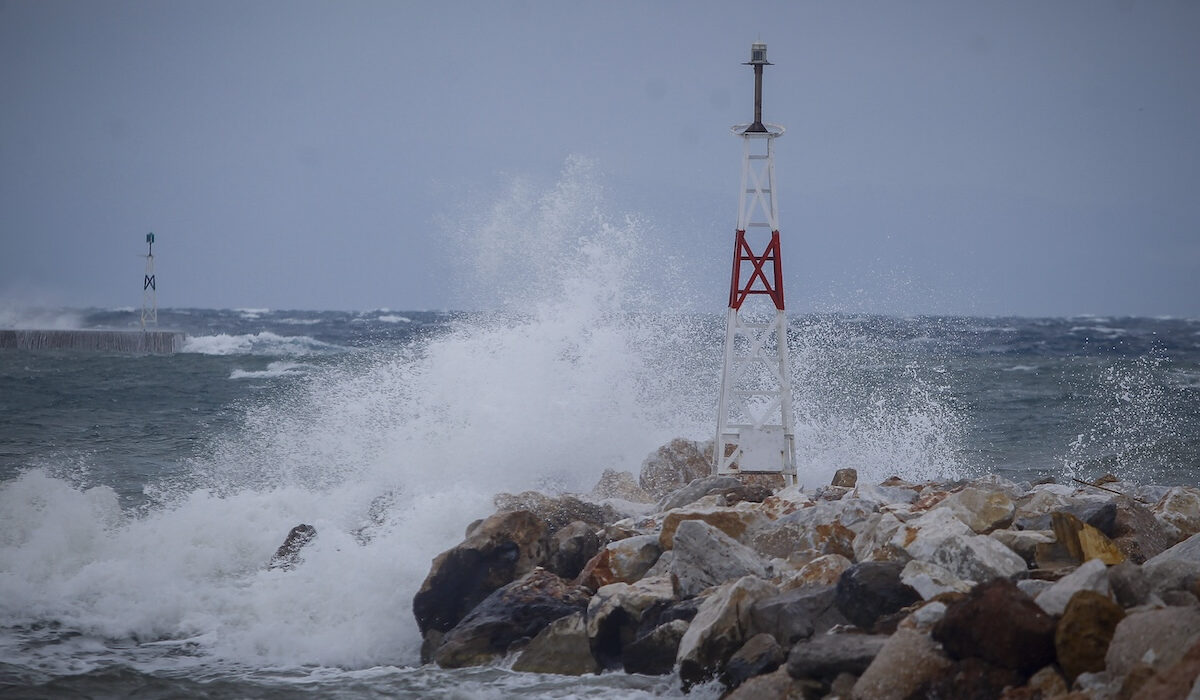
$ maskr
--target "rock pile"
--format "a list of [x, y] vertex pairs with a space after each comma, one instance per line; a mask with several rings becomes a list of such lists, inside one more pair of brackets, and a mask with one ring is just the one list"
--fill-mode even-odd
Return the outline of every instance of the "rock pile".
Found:
[[412, 607], [425, 641], [422, 660], [450, 667], [511, 661], [515, 670], [567, 674], [613, 671], [677, 675], [683, 688], [719, 682], [733, 698], [1172, 698], [1200, 696], [1200, 488], [1148, 486], [1108, 479], [1103, 487], [1016, 483], [995, 477], [956, 482], [911, 483], [895, 478], [871, 485], [843, 471], [832, 485], [810, 491], [794, 486], [775, 490], [696, 472], [704, 447], [677, 440], [648, 458], [640, 478], [605, 473], [605, 484], [624, 484], [620, 492], [658, 500], [653, 508], [610, 497], [550, 497], [538, 494], [497, 497], [499, 512], [470, 528], [464, 542], [438, 556]]

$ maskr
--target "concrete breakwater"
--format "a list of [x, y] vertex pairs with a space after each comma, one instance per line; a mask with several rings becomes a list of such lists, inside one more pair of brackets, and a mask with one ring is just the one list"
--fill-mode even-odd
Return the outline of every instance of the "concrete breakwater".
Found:
[[0, 349], [35, 350], [60, 350], [168, 354], [182, 350], [185, 334], [177, 331], [109, 330], [58, 330], [2, 329], [0, 333]]

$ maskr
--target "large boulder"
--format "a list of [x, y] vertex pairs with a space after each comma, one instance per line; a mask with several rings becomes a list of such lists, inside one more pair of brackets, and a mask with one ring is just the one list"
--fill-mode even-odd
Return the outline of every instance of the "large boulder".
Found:
[[553, 534], [549, 542], [549, 554], [544, 567], [563, 578], [574, 579], [579, 574], [588, 561], [598, 553], [601, 543], [594, 526], [582, 521], [573, 521]]
[[965, 598], [949, 603], [943, 618], [932, 627], [933, 638], [942, 644], [946, 652], [954, 659], [980, 658], [990, 664], [1028, 675], [1055, 660], [1054, 638], [1056, 621], [1007, 579], [996, 579], [976, 586]]
[[1148, 663], [1157, 669], [1166, 669], [1178, 662], [1189, 648], [1200, 640], [1200, 607], [1167, 607], [1128, 613], [1117, 625], [1105, 656], [1106, 668], [1113, 676], [1124, 676], [1140, 663]]
[[480, 523], [462, 543], [436, 557], [426, 578], [413, 600], [413, 613], [423, 636], [431, 631], [447, 632], [460, 622], [474, 607], [499, 588], [526, 574], [544, 562], [548, 551], [547, 532], [544, 522], [530, 511], [499, 512]]
[[847, 633], [843, 634], [824, 634], [796, 644], [788, 655], [787, 671], [794, 678], [829, 682], [841, 673], [860, 675], [870, 666], [888, 639], [888, 635], [876, 635]]
[[[1007, 688], [1015, 688], [1021, 685], [1026, 676], [1016, 671], [989, 663], [977, 657], [968, 657], [954, 662], [935, 676], [922, 684], [910, 696], [911, 698], [956, 700], [963, 699], [992, 699], [1003, 698], [1007, 700], [1010, 696], [1004, 694]], [[1078, 696], [1067, 696], [1072, 700], [1083, 700], [1094, 696], [1082, 694]], [[1035, 695], [1028, 700], [1038, 699], [1043, 696]]]
[[721, 493], [741, 487], [742, 483], [737, 477], [725, 475], [714, 475], [702, 477], [687, 483], [661, 497], [657, 505], [658, 511], [663, 512], [688, 505], [708, 496]]
[[701, 520], [715, 527], [736, 540], [745, 542], [749, 531], [773, 523], [767, 517], [753, 507], [744, 507], [689, 506], [668, 511], [663, 519], [659, 537], [659, 546], [664, 550], [672, 549], [674, 545], [674, 537], [679, 524], [686, 520]]
[[643, 490], [655, 499], [661, 498], [671, 492], [700, 478], [710, 475], [712, 471], [712, 442], [705, 444], [681, 438], [676, 438], [646, 458], [641, 467], [639, 484]]
[[786, 659], [786, 653], [772, 635], [761, 633], [750, 637], [742, 647], [732, 655], [719, 675], [722, 684], [731, 689], [737, 687], [750, 678], [776, 670]]
[[846, 570], [839, 579], [836, 588], [836, 605], [840, 612], [855, 625], [865, 630], [871, 630], [881, 617], [895, 613], [905, 607], [921, 600], [920, 593], [901, 581], [901, 573], [905, 565], [899, 562], [880, 561], [859, 563]]
[[1008, 494], [1001, 490], [967, 487], [960, 491], [952, 493], [934, 507], [948, 509], [960, 520], [976, 533], [985, 534], [997, 529], [1008, 527], [1013, 518], [1015, 506]]
[[900, 578], [901, 582], [913, 588], [924, 600], [929, 600], [941, 594], [954, 592], [967, 594], [974, 584], [963, 580], [947, 569], [937, 564], [920, 560], [911, 560], [904, 565]]
[[1178, 486], [1170, 489], [1152, 509], [1156, 516], [1166, 522], [1176, 527], [1184, 538], [1200, 533], [1200, 488], [1182, 486]]
[[821, 587], [835, 585], [845, 571], [853, 566], [853, 562], [845, 556], [835, 553], [820, 556], [803, 565], [794, 575], [785, 576], [781, 586], [782, 590], [814, 586]]
[[599, 673], [602, 669], [592, 654], [582, 612], [576, 612], [556, 620], [543, 629], [525, 648], [513, 664], [513, 671], [570, 675], [581, 675]]
[[1119, 549], [1134, 563], [1141, 564], [1173, 546], [1177, 540], [1177, 531], [1167, 527], [1154, 514], [1149, 508], [1129, 498], [1118, 498], [1115, 502], [1116, 512], [1111, 537]]
[[622, 648], [621, 655], [622, 666], [625, 672], [650, 675], [668, 675], [674, 670], [681, 640], [689, 625], [688, 620], [676, 619], [657, 626], [636, 638]]
[[1200, 533], [1183, 541], [1147, 560], [1142, 568], [1155, 591], [1186, 590], [1195, 586], [1200, 578]]
[[634, 583], [614, 583], [599, 588], [589, 603], [587, 609], [586, 629], [593, 654], [605, 668], [618, 668], [622, 663], [622, 650], [636, 639], [646, 612], [657, 607], [662, 607], [674, 601], [673, 586], [667, 577], [656, 577], [651, 579], [642, 579]]
[[1071, 573], [1055, 582], [1052, 586], [1037, 595], [1036, 602], [1043, 610], [1052, 615], [1061, 615], [1072, 597], [1081, 590], [1091, 590], [1107, 596], [1112, 592], [1108, 581], [1107, 568], [1100, 559], [1092, 559]]
[[751, 630], [756, 633], [763, 632], [771, 634], [782, 646], [787, 647], [801, 640], [825, 633], [836, 626], [849, 624], [849, 622], [836, 606], [837, 593], [835, 585], [794, 589], [759, 600], [751, 608]]
[[585, 564], [577, 579], [578, 583], [595, 590], [607, 585], [620, 582], [631, 583], [643, 577], [658, 560], [662, 552], [656, 535], [638, 535], [609, 543]]
[[860, 562], [871, 561], [906, 560], [910, 558], [906, 551], [900, 546], [892, 544], [892, 540], [903, 524], [893, 513], [875, 513], [864, 522], [858, 531], [853, 542], [853, 558]]
[[552, 622], [561, 618], [584, 610], [588, 603], [589, 594], [586, 590], [572, 585], [555, 575], [539, 568], [524, 577], [497, 590], [485, 599], [445, 635], [435, 654], [436, 662], [445, 669], [485, 664], [508, 652], [513, 642], [533, 638]]
[[784, 558], [794, 555], [803, 555], [809, 559], [825, 555], [834, 554], [849, 558], [854, 556], [855, 532], [836, 520], [829, 522], [806, 522], [794, 520], [789, 516], [766, 527], [762, 527], [752, 532], [748, 539], [748, 544], [764, 556]]
[[534, 491], [526, 491], [516, 495], [504, 493], [496, 495], [493, 502], [498, 511], [530, 511], [545, 523], [547, 532], [552, 533], [574, 521], [582, 521], [600, 529], [621, 519], [621, 515], [609, 505], [588, 502], [571, 495], [562, 495], [553, 497]]
[[1101, 593], [1089, 590], [1081, 590], [1072, 596], [1056, 628], [1055, 645], [1058, 662], [1068, 681], [1072, 682], [1082, 673], [1103, 671], [1105, 667], [1105, 655], [1118, 623], [1124, 618], [1125, 612], [1120, 606]]
[[1115, 565], [1126, 559], [1125, 554], [1099, 529], [1066, 512], [1059, 511], [1051, 514], [1051, 523], [1057, 542], [1065, 546], [1071, 557], [1081, 563], [1093, 559], [1099, 559], [1108, 565]]
[[738, 542], [715, 527], [701, 520], [685, 520], [680, 523], [674, 537], [674, 554], [670, 567], [670, 571], [676, 594], [682, 598], [694, 596], [705, 589], [744, 576], [754, 576], [760, 578], [769, 578], [769, 571], [766, 565], [754, 551]]
[[268, 564], [268, 570], [280, 569], [285, 571], [292, 569], [303, 561], [299, 552], [316, 537], [317, 531], [313, 526], [306, 524], [299, 524], [291, 529], [283, 542], [272, 557]]
[[704, 601], [681, 640], [677, 656], [680, 678], [686, 688], [709, 679], [721, 672], [727, 661], [749, 638], [751, 608], [755, 602], [777, 593], [776, 589], [765, 581], [754, 576], [745, 576], [731, 583], [725, 584]]
[[927, 560], [943, 567], [960, 579], [978, 582], [998, 577], [1008, 577], [1029, 570], [1025, 560], [996, 540], [986, 535], [971, 535], [952, 535], [941, 540], [929, 556]]
[[952, 536], [971, 537], [976, 534], [950, 510], [936, 508], [923, 515], [903, 523], [895, 532], [888, 544], [890, 548], [900, 554], [897, 558], [905, 559], [910, 558], [930, 560], [937, 547]]
[[905, 700], [924, 684], [939, 676], [953, 663], [927, 634], [909, 629], [900, 629], [887, 640], [853, 687], [853, 697], [857, 700]]

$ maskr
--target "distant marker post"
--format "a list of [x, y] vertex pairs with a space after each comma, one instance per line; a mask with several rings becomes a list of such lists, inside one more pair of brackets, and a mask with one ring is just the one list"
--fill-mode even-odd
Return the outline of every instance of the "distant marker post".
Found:
[[154, 233], [148, 233], [145, 238], [148, 246], [143, 287], [143, 303], [141, 315], [141, 326], [144, 331], [148, 322], [157, 327], [156, 281], [154, 267], [153, 245], [155, 238]]
[[745, 64], [753, 67], [755, 78], [754, 122], [734, 126], [731, 131], [743, 139], [742, 174], [735, 234], [714, 461], [714, 471], [719, 474], [778, 474], [789, 485], [796, 481], [792, 398], [777, 203], [775, 196], [773, 141], [785, 132], [782, 126], [762, 122], [762, 79], [767, 60], [765, 43], [755, 42], [751, 48], [751, 60]]

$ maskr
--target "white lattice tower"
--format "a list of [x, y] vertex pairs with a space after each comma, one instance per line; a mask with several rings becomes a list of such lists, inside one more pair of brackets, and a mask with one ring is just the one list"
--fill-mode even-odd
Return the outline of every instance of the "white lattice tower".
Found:
[[144, 331], [148, 323], [157, 326], [156, 280], [154, 269], [154, 259], [152, 249], [154, 241], [154, 233], [147, 233], [146, 240], [148, 247], [148, 252], [146, 259], [143, 292], [143, 304], [141, 314], [141, 326]]
[[732, 127], [735, 134], [743, 139], [742, 173], [726, 329], [714, 467], [717, 474], [781, 474], [790, 485], [796, 478], [791, 383], [774, 167], [773, 141], [785, 132], [781, 126], [761, 122], [762, 71], [767, 62], [765, 43], [753, 43], [750, 62], [755, 72], [755, 122]]

